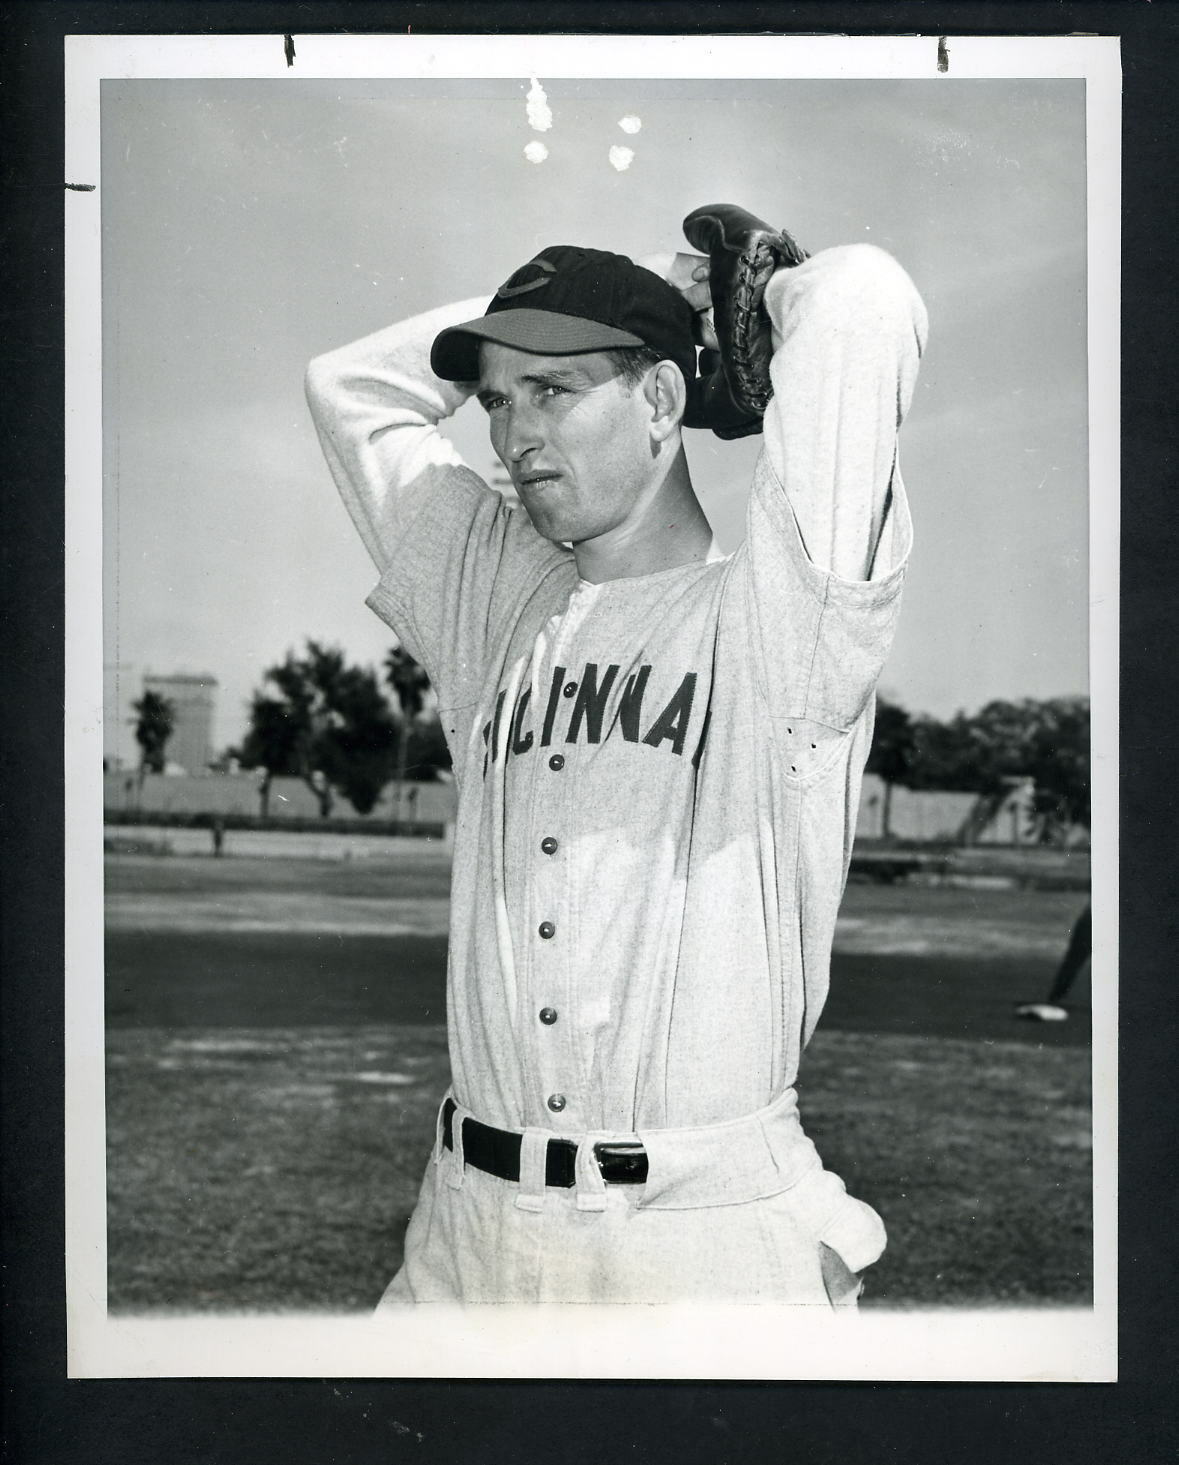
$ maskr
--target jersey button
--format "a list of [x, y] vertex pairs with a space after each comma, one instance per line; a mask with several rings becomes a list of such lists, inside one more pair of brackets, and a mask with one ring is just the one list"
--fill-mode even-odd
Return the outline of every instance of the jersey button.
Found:
[[565, 760], [564, 756], [558, 753], [551, 756], [549, 762], [549, 767], [554, 771], [559, 771], [565, 766]]
[[554, 1112], [561, 1112], [566, 1106], [567, 1101], [565, 1095], [558, 1093], [554, 1093], [547, 1098], [547, 1105], [550, 1110]]
[[558, 1016], [556, 1009], [549, 1007], [543, 1007], [539, 1013], [539, 1020], [546, 1025], [552, 1025], [556, 1023]]
[[541, 842], [540, 849], [547, 855], [552, 855], [558, 850], [558, 841], [554, 838], [550, 836], [544, 838]]
[[547, 940], [552, 938], [555, 934], [556, 929], [554, 923], [550, 921], [545, 921], [540, 924], [538, 930], [541, 938]]
[[574, 696], [577, 690], [577, 682], [571, 681], [564, 685], [563, 690], [563, 695], [567, 698]]

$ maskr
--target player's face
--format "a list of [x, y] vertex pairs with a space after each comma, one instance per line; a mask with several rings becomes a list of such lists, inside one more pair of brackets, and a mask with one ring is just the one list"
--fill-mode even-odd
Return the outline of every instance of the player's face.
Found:
[[488, 414], [492, 447], [507, 470], [536, 530], [550, 541], [580, 544], [625, 527], [653, 476], [654, 457], [649, 429], [652, 411], [641, 384], [633, 387], [620, 376], [607, 354], [595, 353], [563, 357], [534, 355], [487, 341], [481, 346], [479, 399]]

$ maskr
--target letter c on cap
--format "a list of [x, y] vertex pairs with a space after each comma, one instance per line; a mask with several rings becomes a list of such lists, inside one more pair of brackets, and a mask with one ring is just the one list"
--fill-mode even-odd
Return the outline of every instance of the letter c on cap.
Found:
[[538, 258], [521, 267], [525, 269], [535, 266], [545, 272], [540, 277], [523, 284], [513, 286], [506, 283], [500, 286], [497, 292], [497, 298], [508, 298], [539, 289], [550, 283], [550, 277], [556, 273], [556, 266], [546, 259]]

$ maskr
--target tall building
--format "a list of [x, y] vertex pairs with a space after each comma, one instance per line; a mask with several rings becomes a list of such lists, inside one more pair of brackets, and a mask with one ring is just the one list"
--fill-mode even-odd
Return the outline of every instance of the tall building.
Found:
[[175, 725], [165, 750], [166, 763], [182, 768], [189, 773], [201, 773], [214, 756], [212, 727], [218, 682], [210, 673], [160, 675], [144, 673], [142, 690], [154, 692], [168, 700], [175, 708]]

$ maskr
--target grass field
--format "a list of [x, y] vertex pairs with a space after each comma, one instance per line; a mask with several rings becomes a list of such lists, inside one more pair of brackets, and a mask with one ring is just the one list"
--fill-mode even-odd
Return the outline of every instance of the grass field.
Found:
[[[114, 856], [107, 860], [108, 1166], [109, 1302], [112, 1311], [367, 1309], [395, 1270], [448, 1072], [443, 1018], [448, 866], [445, 852], [418, 844], [375, 862]], [[1089, 1023], [1082, 1009], [1065, 1025], [1031, 1025], [1011, 1018], [1013, 1002], [1041, 996], [1080, 901], [1074, 893], [851, 886], [840, 921], [829, 1006], [804, 1062], [800, 1088], [805, 1122], [830, 1167], [885, 1216], [891, 1244], [870, 1275], [866, 1306], [1085, 1303], [1091, 1295]]]

